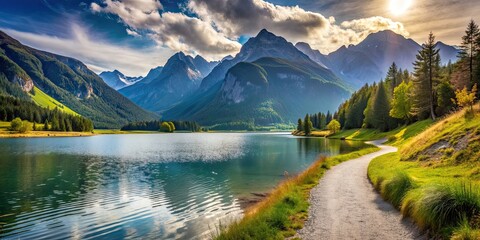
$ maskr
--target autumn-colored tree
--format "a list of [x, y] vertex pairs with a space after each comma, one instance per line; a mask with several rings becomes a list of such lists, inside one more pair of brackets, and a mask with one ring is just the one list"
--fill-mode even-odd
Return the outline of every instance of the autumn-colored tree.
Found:
[[465, 86], [462, 90], [458, 90], [454, 93], [456, 93], [456, 102], [461, 108], [469, 107], [468, 113], [473, 113], [473, 106], [475, 102], [476, 99], [477, 85], [476, 83], [472, 88], [471, 92], [470, 90], [469, 92]]
[[328, 125], [327, 124], [327, 129], [332, 132], [335, 133], [339, 131], [341, 127], [340, 123], [337, 120], [333, 119], [333, 121], [332, 119]]

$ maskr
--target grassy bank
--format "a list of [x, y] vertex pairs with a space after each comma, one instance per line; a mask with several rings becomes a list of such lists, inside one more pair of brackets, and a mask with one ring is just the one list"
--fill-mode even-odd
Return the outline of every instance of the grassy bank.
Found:
[[465, 112], [461, 111], [435, 123], [429, 128], [409, 140], [397, 142], [399, 152], [382, 156], [373, 160], [369, 165], [368, 174], [371, 181], [384, 198], [397, 207], [404, 215], [412, 218], [418, 226], [427, 231], [433, 237], [460, 239], [480, 239], [480, 113], [473, 116], [465, 117]]
[[226, 228], [221, 227], [220, 233], [215, 239], [283, 239], [294, 235], [298, 229], [302, 228], [307, 216], [309, 204], [308, 200], [310, 190], [316, 185], [320, 179], [329, 168], [340, 163], [378, 150], [377, 147], [371, 146], [371, 147], [347, 154], [326, 158], [322, 157], [314, 163], [306, 170], [297, 176], [292, 177], [278, 185], [270, 194], [267, 198], [246, 210], [244, 218], [241, 221], [234, 223]]
[[[332, 133], [331, 131], [327, 130], [313, 130], [309, 136], [310, 137], [327, 137], [331, 135]], [[305, 132], [296, 130], [292, 132], [292, 135], [299, 136], [306, 136]]]
[[330, 138], [339, 139], [353, 140], [364, 141], [368, 141], [381, 139], [385, 138], [388, 139], [388, 144], [399, 146], [411, 138], [415, 136], [423, 131], [427, 129], [433, 124], [433, 120], [425, 120], [423, 121], [416, 122], [410, 125], [402, 126], [388, 132], [382, 132], [378, 130], [374, 129], [354, 129], [341, 131], [328, 137]]

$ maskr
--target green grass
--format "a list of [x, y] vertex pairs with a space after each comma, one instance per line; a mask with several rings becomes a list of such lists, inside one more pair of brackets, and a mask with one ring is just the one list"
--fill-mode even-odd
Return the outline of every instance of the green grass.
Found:
[[382, 132], [378, 130], [374, 129], [353, 129], [341, 131], [335, 134], [329, 136], [329, 138], [350, 140], [367, 141], [376, 140], [386, 138], [388, 139], [391, 145], [399, 145], [403, 143], [407, 140], [415, 136], [431, 126], [433, 122], [430, 120], [423, 120], [406, 126], [402, 126], [391, 131], [387, 132]]
[[460, 239], [477, 239], [480, 235], [480, 162], [480, 114], [470, 117], [465, 117], [464, 111], [460, 111], [436, 122], [429, 128], [419, 134], [415, 132], [423, 126], [420, 124], [412, 129], [404, 132], [403, 136], [414, 135], [404, 139], [400, 135], [391, 142], [399, 147], [400, 151], [378, 157], [371, 162], [368, 169], [368, 175], [373, 184], [385, 199], [400, 209], [403, 215], [411, 217], [422, 229], [428, 230], [432, 237]]
[[[0, 131], [9, 131], [10, 125], [11, 127], [11, 122], [0, 121]], [[43, 129], [44, 125], [45, 124], [40, 123], [36, 123], [37, 130], [38, 129]], [[31, 123], [32, 125], [34, 124], [32, 123]]]
[[74, 115], [79, 115], [79, 114], [69, 108], [48, 95], [35, 86], [34, 89], [34, 94], [30, 94], [31, 97], [34, 102], [38, 105], [45, 108], [53, 109], [57, 108], [62, 111], [69, 114]]
[[8, 131], [8, 130], [10, 127], [10, 122], [8, 122], [0, 121], [0, 131]]
[[330, 167], [340, 163], [378, 150], [377, 147], [372, 146], [367, 148], [351, 153], [328, 158], [322, 158], [318, 160], [302, 173], [283, 182], [276, 188], [272, 192], [267, 198], [246, 211], [244, 218], [240, 221], [232, 224], [226, 228], [220, 227], [220, 234], [214, 238], [219, 239], [282, 239], [293, 236], [297, 230], [302, 228], [307, 216], [309, 204], [308, 200], [310, 191]]

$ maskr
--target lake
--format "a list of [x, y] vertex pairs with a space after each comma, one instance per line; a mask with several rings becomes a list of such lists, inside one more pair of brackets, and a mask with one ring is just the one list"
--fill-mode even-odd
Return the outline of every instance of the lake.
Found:
[[224, 224], [242, 217], [242, 203], [260, 193], [268, 192], [282, 180], [286, 170], [291, 176], [305, 169], [321, 155], [335, 155], [349, 152], [365, 147], [363, 143], [328, 139], [295, 137], [285, 133], [179, 133], [175, 134], [151, 134], [103, 135], [88, 137], [0, 139], [0, 238], [45, 239], [120, 239], [145, 238], [168, 239], [199, 239], [210, 238], [220, 223]]

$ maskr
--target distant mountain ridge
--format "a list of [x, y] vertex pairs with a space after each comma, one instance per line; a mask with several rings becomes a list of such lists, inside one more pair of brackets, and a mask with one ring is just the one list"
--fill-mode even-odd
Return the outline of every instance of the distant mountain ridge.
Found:
[[120, 93], [146, 109], [157, 112], [161, 112], [170, 108], [195, 92], [199, 87], [203, 78], [210, 73], [213, 68], [219, 63], [217, 62], [209, 62], [199, 55], [194, 58], [190, 56], [186, 55], [182, 52], [178, 52], [170, 58], [161, 70], [156, 72], [156, 76], [148, 76], [143, 80], [131, 86], [120, 89]]
[[132, 85], [139, 81], [140, 81], [144, 78], [140, 76], [138, 77], [132, 77], [126, 76], [118, 70], [113, 70], [115, 71], [105, 71], [99, 74], [99, 76], [103, 79], [105, 83], [111, 87], [116, 90]]
[[[296, 47], [318, 63], [327, 67], [333, 71], [341, 78], [350, 84], [357, 88], [367, 83], [377, 82], [384, 78], [390, 65], [395, 62], [399, 68], [413, 70], [413, 64], [416, 55], [421, 47], [418, 43], [411, 39], [406, 38], [389, 30], [372, 33], [364, 40], [357, 45], [343, 46], [337, 50], [327, 55], [322, 54], [318, 50], [314, 50], [306, 43], [297, 43]], [[446, 64], [450, 61], [455, 62], [458, 54], [458, 49], [440, 42], [439, 41], [437, 46], [440, 50], [440, 54], [442, 58], [442, 64]]]
[[244, 45], [239, 53], [232, 59], [225, 59], [203, 80], [200, 89], [193, 95], [164, 113], [163, 117], [167, 119], [192, 120], [207, 125], [230, 123], [237, 121], [250, 122], [256, 125], [264, 125], [294, 122], [299, 115], [305, 112], [332, 111], [351, 94], [351, 88], [330, 70], [316, 63], [285, 39], [263, 29], [257, 36], [250, 39]]
[[158, 118], [153, 114], [145, 111], [139, 107], [110, 87], [99, 77], [91, 71], [81, 62], [75, 59], [46, 52], [31, 48], [23, 45], [0, 30], [0, 74], [5, 76], [8, 81], [22, 87], [24, 92], [30, 92], [35, 85], [44, 92], [81, 115], [92, 120], [97, 128], [117, 128], [130, 121], [137, 121], [148, 120]]
[[214, 68], [210, 74], [203, 79], [200, 89], [204, 92], [214, 85], [224, 79], [228, 70], [236, 64], [242, 62], [252, 62], [263, 57], [275, 57], [289, 59], [310, 64], [312, 62], [308, 56], [296, 49], [294, 45], [283, 38], [275, 35], [263, 28], [256, 36], [249, 39], [242, 47], [239, 53], [234, 58], [226, 58]]
[[334, 74], [328, 74], [329, 71], [318, 65], [314, 67], [309, 66], [289, 60], [278, 58], [265, 57], [252, 62], [241, 62], [229, 69], [224, 80], [219, 82], [201, 95], [185, 101], [164, 113], [164, 118], [171, 119], [193, 120], [205, 125], [209, 125], [242, 122], [249, 122], [255, 125], [269, 125], [279, 123], [294, 123], [297, 117], [305, 112], [329, 111], [333, 109], [350, 96], [351, 92], [342, 86]]

